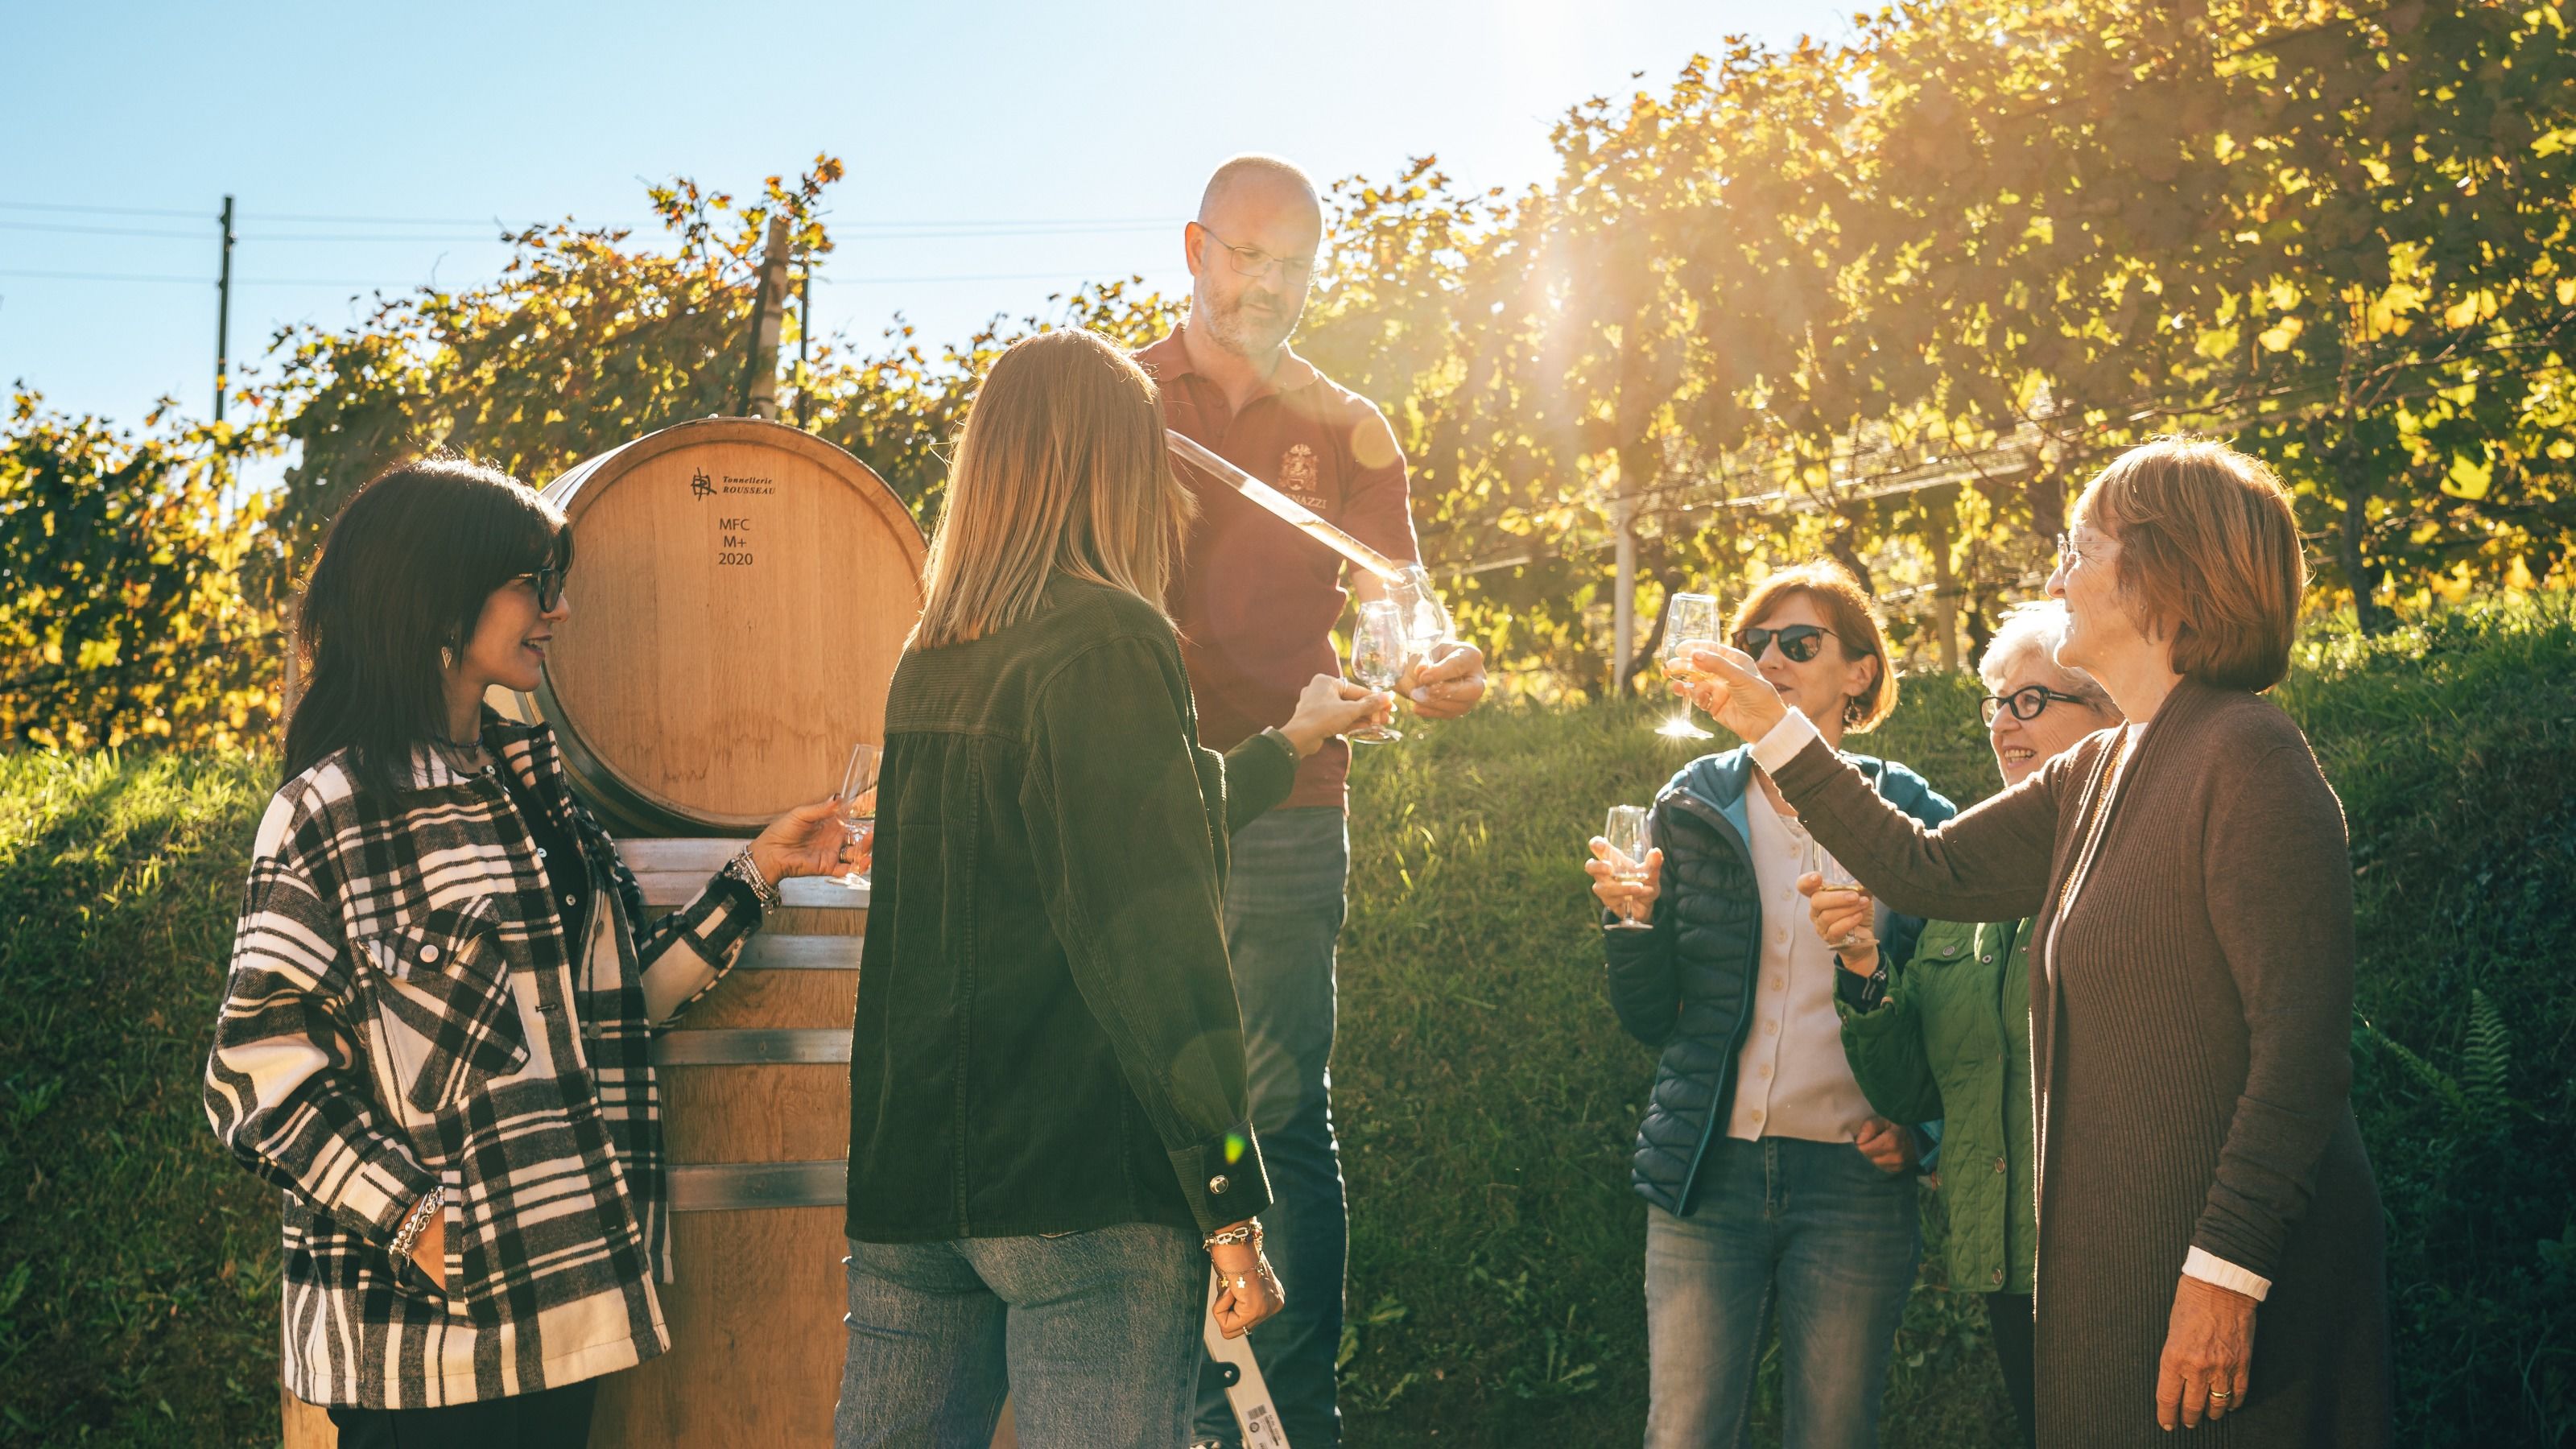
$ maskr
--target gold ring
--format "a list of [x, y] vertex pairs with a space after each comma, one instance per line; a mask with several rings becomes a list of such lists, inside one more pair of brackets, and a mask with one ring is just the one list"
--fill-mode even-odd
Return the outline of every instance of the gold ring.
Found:
[[2208, 1392], [2210, 1398], [2214, 1400], [2226, 1401], [2234, 1397], [2232, 1392], [2212, 1388]]

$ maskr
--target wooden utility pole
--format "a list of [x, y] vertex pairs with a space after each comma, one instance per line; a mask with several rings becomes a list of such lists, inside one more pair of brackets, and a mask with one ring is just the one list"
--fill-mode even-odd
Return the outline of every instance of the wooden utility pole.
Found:
[[218, 338], [212, 419], [219, 424], [223, 419], [228, 376], [229, 299], [234, 242], [234, 196], [227, 194], [224, 199], [221, 220]]
[[795, 422], [800, 430], [808, 425], [811, 386], [810, 359], [812, 275], [814, 261], [812, 253], [808, 249], [800, 281], [800, 328]]
[[777, 419], [777, 359], [782, 333], [790, 266], [787, 216], [781, 214], [770, 217], [765, 252], [755, 296], [755, 311], [744, 378], [739, 392], [741, 413], [773, 421]]

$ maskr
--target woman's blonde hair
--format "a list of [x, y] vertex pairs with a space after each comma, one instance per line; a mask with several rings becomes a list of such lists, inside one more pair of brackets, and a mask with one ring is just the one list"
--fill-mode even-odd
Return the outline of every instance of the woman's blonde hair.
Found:
[[2073, 508], [2072, 519], [2110, 534], [2119, 544], [2114, 578], [2152, 637], [2170, 640], [2171, 668], [2177, 673], [2215, 686], [2261, 692], [2285, 676], [2307, 581], [2306, 566], [2290, 495], [2267, 464], [2216, 441], [2169, 436], [2132, 448], [2110, 463], [2089, 483]]
[[955, 447], [945, 504], [927, 554], [925, 605], [910, 646], [930, 649], [977, 639], [1034, 616], [1050, 577], [1059, 572], [1129, 592], [1160, 610], [1193, 508], [1168, 461], [1156, 386], [1142, 368], [1102, 336], [1081, 329], [1028, 336], [1008, 349], [988, 371]]

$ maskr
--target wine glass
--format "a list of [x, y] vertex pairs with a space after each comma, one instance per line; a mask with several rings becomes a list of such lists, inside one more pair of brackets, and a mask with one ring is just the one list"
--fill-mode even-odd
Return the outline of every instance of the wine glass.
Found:
[[[1666, 615], [1665, 642], [1665, 667], [1669, 677], [1684, 682], [1694, 682], [1699, 676], [1688, 660], [1696, 648], [1715, 646], [1721, 640], [1721, 616], [1715, 595], [1685, 593], [1672, 596]], [[1657, 734], [1679, 739], [1707, 739], [1715, 737], [1692, 722], [1690, 704], [1685, 697], [1676, 713], [1657, 728]]]
[[[1399, 603], [1382, 598], [1361, 603], [1351, 639], [1351, 673], [1354, 680], [1374, 691], [1391, 691], [1401, 674], [1410, 649], [1406, 619]], [[1348, 732], [1344, 738], [1355, 743], [1401, 740], [1403, 733], [1387, 725], [1372, 725]]]
[[[1808, 841], [1809, 866], [1821, 876], [1820, 890], [1845, 890], [1859, 893], [1865, 903], [1873, 906], [1873, 924], [1863, 926], [1836, 938], [1827, 938], [1825, 944], [1832, 950], [1839, 952], [1863, 945], [1875, 945], [1874, 900], [1869, 891], [1847, 867], [1810, 837]], [[1864, 773], [1874, 795], [1880, 791], [1879, 776]]]
[[[1648, 807], [1618, 805], [1609, 808], [1603, 835], [1610, 852], [1608, 861], [1615, 879], [1625, 883], [1642, 883], [1647, 877], [1646, 859], [1651, 847], [1650, 824], [1651, 812]], [[1606, 929], [1643, 930], [1652, 928], [1649, 922], [1623, 916]]]
[[[838, 816], [854, 850], [872, 840], [877, 785], [882, 759], [882, 748], [866, 742], [856, 742], [851, 749], [840, 784], [832, 798], [839, 804]], [[865, 888], [869, 883], [868, 873], [855, 867], [833, 880], [848, 888]]]

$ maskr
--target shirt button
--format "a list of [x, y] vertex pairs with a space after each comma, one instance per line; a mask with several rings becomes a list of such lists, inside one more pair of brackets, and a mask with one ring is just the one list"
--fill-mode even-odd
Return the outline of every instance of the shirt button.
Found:
[[1757, 1124], [1763, 1119], [1764, 1115], [1763, 1110], [1756, 1109], [1750, 1113], [1750, 1120]]
[[1998, 1268], [1992, 1271], [1991, 1278], [1992, 1282], [1999, 1285], [2004, 1282], [2005, 1276], [2003, 1269]]
[[1770, 979], [1770, 988], [1775, 991], [1784, 989], [1784, 978], [1776, 975]]
[[576, 903], [576, 897], [569, 893], [565, 893], [562, 898], [562, 903], [567, 907], [573, 907]]
[[1979, 957], [1982, 963], [1991, 964], [1994, 959], [1992, 953], [1987, 953]]
[[439, 948], [435, 945], [424, 945], [420, 951], [420, 958], [425, 962], [433, 962], [437, 960], [440, 954]]
[[1775, 1019], [1771, 1020], [1766, 1020], [1765, 1027], [1766, 1034], [1776, 1034], [1779, 1028], [1779, 1022]]
[[1763, 1063], [1758, 1065], [1757, 1070], [1758, 1075], [1768, 1078], [1772, 1072], [1772, 1066], [1768, 1063]]
[[1211, 1177], [1208, 1183], [1208, 1189], [1211, 1195], [1221, 1195], [1225, 1193], [1230, 1185], [1229, 1180], [1226, 1176], [1220, 1174]]
[[1994, 1161], [1994, 1169], [1996, 1173], [2003, 1174], [2007, 1172], [2007, 1161], [2005, 1157], [1999, 1155]]
[[543, 862], [547, 857], [548, 853], [545, 848], [540, 846], [535, 849], [535, 858]]

